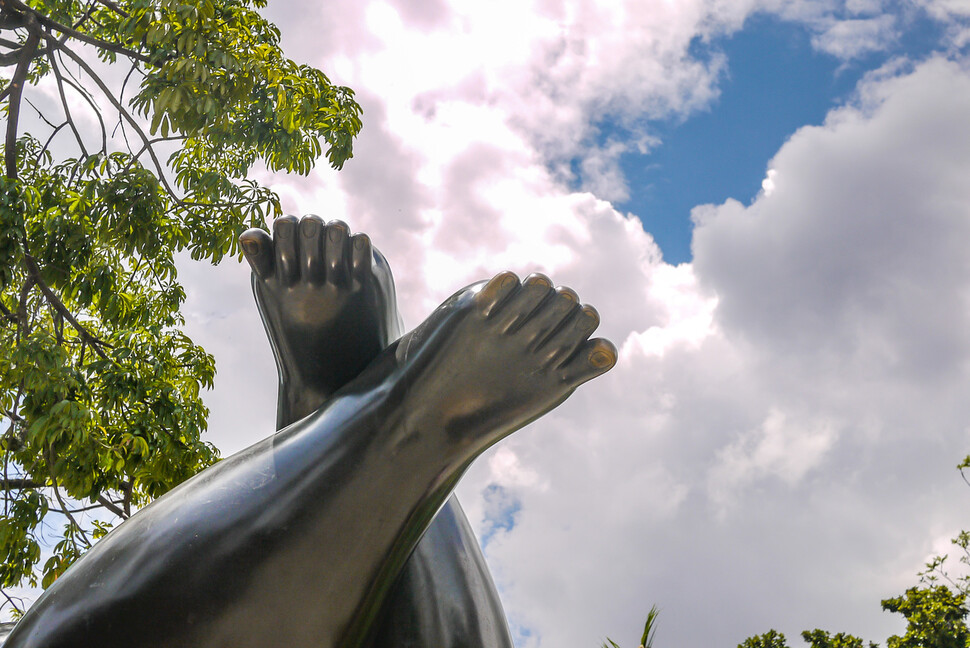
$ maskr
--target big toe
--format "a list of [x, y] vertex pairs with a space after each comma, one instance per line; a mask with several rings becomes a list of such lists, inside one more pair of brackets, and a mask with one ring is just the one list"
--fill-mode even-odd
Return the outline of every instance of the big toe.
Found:
[[261, 229], [253, 228], [242, 233], [238, 238], [245, 257], [255, 274], [261, 279], [265, 279], [272, 274], [274, 265], [273, 250], [273, 242], [268, 233]]
[[565, 380], [573, 386], [577, 386], [609, 371], [616, 365], [618, 358], [617, 349], [610, 341], [602, 338], [597, 338], [586, 341], [563, 367], [563, 375]]
[[485, 284], [475, 296], [475, 300], [484, 316], [490, 317], [501, 308], [506, 299], [513, 293], [520, 284], [517, 275], [509, 271], [504, 271], [495, 276]]

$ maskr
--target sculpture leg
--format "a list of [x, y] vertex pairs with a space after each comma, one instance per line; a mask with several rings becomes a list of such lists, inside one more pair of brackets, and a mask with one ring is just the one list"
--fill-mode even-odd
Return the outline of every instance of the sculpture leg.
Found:
[[[254, 295], [272, 347], [280, 375], [278, 430], [319, 408], [332, 393], [355, 377], [379, 352], [402, 334], [391, 271], [383, 256], [363, 233], [352, 236], [347, 225], [337, 220], [327, 224], [313, 215], [299, 220], [291, 216], [276, 220], [272, 238], [260, 229], [249, 230], [241, 236], [245, 255], [253, 269]], [[374, 646], [420, 646], [442, 648], [513, 648], [505, 614], [475, 535], [455, 496], [448, 498], [391, 590], [375, 631]]]
[[487, 447], [561, 402], [580, 384], [608, 370], [615, 362], [615, 350], [607, 341], [586, 339], [596, 324], [595, 312], [548, 290], [548, 295], [523, 289], [513, 275], [505, 274], [455, 294], [417, 329], [393, 345], [314, 414], [200, 474], [149, 505], [108, 535], [46, 591], [9, 637], [6, 648], [80, 648], [95, 645], [107, 648], [262, 648], [279, 645], [294, 648], [356, 648], [364, 644], [396, 575], [466, 467]]

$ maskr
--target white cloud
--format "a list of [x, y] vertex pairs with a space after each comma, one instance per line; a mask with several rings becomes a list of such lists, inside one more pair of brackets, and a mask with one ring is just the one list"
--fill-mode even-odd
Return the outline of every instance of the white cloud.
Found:
[[812, 38], [812, 43], [815, 48], [833, 55], [844, 60], [854, 59], [872, 52], [886, 50], [899, 36], [896, 27], [896, 17], [890, 14], [871, 18], [861, 18], [834, 20], [819, 33]]
[[948, 42], [951, 48], [957, 49], [964, 48], [970, 41], [970, 3], [965, 0], [921, 0], [918, 4], [924, 8], [930, 16], [942, 23], [947, 33]]
[[[490, 3], [389, 3], [374, 10], [359, 2], [336, 2], [322, 10], [287, 6], [283, 24], [290, 48], [328, 69], [324, 56], [338, 61], [365, 104], [365, 125], [355, 159], [339, 174], [321, 172], [306, 180], [268, 176], [283, 192], [289, 210], [341, 218], [370, 233], [394, 266], [407, 322], [413, 325], [454, 288], [508, 267], [522, 274], [541, 269], [600, 309], [604, 333], [622, 346], [621, 362], [610, 374], [578, 391], [562, 408], [504, 442], [471, 468], [459, 491], [471, 521], [492, 537], [487, 551], [512, 619], [526, 646], [593, 645], [606, 634], [627, 641], [653, 602], [662, 606], [661, 632], [672, 645], [727, 645], [773, 626], [791, 633], [817, 625], [882, 639], [892, 624], [878, 609], [878, 600], [903, 588], [939, 533], [960, 526], [964, 493], [950, 469], [966, 443], [970, 269], [967, 259], [970, 76], [957, 64], [934, 60], [915, 69], [893, 68], [867, 79], [855, 104], [832, 112], [823, 126], [799, 130], [770, 162], [769, 187], [749, 206], [734, 201], [697, 208], [693, 264], [669, 267], [635, 216], [620, 214], [596, 192], [617, 190], [616, 176], [578, 193], [566, 188], [557, 160], [606, 154], [589, 143], [600, 115], [622, 120], [691, 112], [714, 98], [722, 61], [693, 61], [687, 49], [691, 39], [737, 28], [751, 7], [745, 4], [540, 2], [490, 7]], [[220, 371], [213, 406], [213, 436], [221, 447], [235, 450], [267, 433], [275, 403], [275, 374], [241, 267], [192, 268], [187, 275], [193, 336], [217, 355]], [[514, 509], [515, 527], [494, 529], [504, 512]], [[718, 499], [717, 482], [730, 486], [731, 506]], [[499, 501], [484, 496], [492, 485], [501, 488]]]
[[835, 441], [837, 436], [835, 426], [829, 421], [811, 422], [804, 424], [793, 420], [780, 410], [771, 409], [764, 421], [757, 429], [745, 433], [734, 442], [718, 451], [716, 464], [711, 472], [708, 486], [711, 498], [720, 503], [730, 502], [734, 497], [735, 488], [767, 475], [776, 478], [790, 486], [800, 481], [808, 471], [818, 466]]

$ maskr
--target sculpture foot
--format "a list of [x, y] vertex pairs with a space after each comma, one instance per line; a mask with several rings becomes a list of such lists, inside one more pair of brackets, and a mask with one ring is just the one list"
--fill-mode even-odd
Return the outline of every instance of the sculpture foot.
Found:
[[355, 377], [392, 340], [400, 336], [400, 321], [396, 306], [394, 284], [388, 264], [366, 234], [351, 235], [348, 225], [340, 221], [323, 222], [318, 216], [307, 216], [302, 219], [286, 216], [274, 221], [272, 239], [264, 230], [252, 229], [239, 236], [244, 254], [253, 271], [253, 287], [260, 313], [274, 352], [281, 376], [281, 423], [285, 425], [314, 411], [331, 394]]
[[577, 294], [567, 287], [554, 289], [551, 280], [537, 273], [520, 283], [517, 276], [507, 271], [486, 282], [471, 286], [446, 301], [424, 324], [405, 338], [399, 348], [413, 377], [409, 377], [408, 414], [416, 429], [439, 429], [468, 446], [469, 459], [503, 437], [558, 405], [583, 383], [611, 369], [617, 361], [616, 348], [606, 339], [588, 339], [600, 322], [595, 308], [580, 304]]

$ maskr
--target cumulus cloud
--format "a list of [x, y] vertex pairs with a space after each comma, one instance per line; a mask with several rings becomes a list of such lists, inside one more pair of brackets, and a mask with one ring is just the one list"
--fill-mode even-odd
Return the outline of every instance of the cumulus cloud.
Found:
[[[968, 312], [967, 210], [969, 75], [959, 64], [936, 59], [914, 68], [894, 67], [864, 81], [854, 102], [833, 112], [822, 126], [798, 130], [767, 165], [769, 183], [755, 201], [697, 207], [693, 263], [669, 267], [635, 215], [619, 213], [605, 198], [620, 196], [614, 152], [594, 144], [597, 121], [606, 115], [618, 122], [696, 111], [714, 98], [723, 61], [692, 59], [690, 41], [739, 28], [754, 3], [541, 2], [504, 4], [442, 2], [431, 4], [333, 2], [327, 8], [277, 9], [290, 49], [358, 89], [367, 113], [356, 157], [341, 174], [322, 171], [302, 180], [266, 175], [281, 191], [288, 211], [339, 217], [370, 233], [394, 266], [407, 323], [413, 326], [455, 288], [503, 269], [546, 272], [600, 309], [604, 334], [621, 346], [621, 364], [548, 416], [504, 442], [473, 466], [458, 490], [466, 510], [482, 536], [521, 648], [594, 644], [604, 636], [631, 637], [651, 603], [663, 607], [662, 630], [672, 645], [727, 645], [773, 626], [790, 633], [818, 625], [881, 638], [889, 627], [876, 602], [906, 585], [933, 542], [961, 522], [950, 503], [967, 496], [948, 472], [967, 442]], [[213, 439], [227, 452], [257, 440], [272, 426], [276, 376], [241, 267], [193, 268], [184, 274], [190, 290], [189, 316], [194, 336], [218, 357], [220, 372], [211, 404]], [[572, 186], [562, 164], [574, 159], [586, 164], [586, 185]]]
[[883, 15], [878, 17], [835, 20], [812, 38], [812, 43], [815, 48], [845, 60], [850, 60], [873, 52], [887, 49], [899, 35], [895, 27], [896, 19], [895, 15]]

